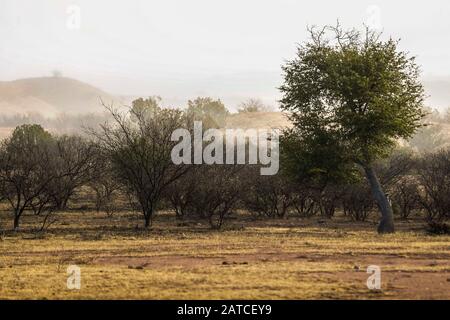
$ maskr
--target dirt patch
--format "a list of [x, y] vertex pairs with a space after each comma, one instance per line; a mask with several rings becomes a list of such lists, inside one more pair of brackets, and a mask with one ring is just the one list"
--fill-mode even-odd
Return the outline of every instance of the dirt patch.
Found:
[[[411, 258], [392, 255], [362, 255], [356, 256], [343, 254], [330, 256], [322, 255], [304, 255], [296, 253], [273, 253], [243, 254], [233, 254], [209, 257], [200, 257], [173, 255], [138, 257], [122, 256], [97, 258], [91, 263], [102, 265], [115, 265], [126, 266], [131, 269], [151, 269], [180, 268], [188, 270], [196, 268], [217, 266], [226, 267], [238, 265], [249, 265], [285, 262], [299, 263], [299, 272], [304, 267], [306, 273], [320, 281], [326, 281], [330, 283], [343, 283], [354, 284], [356, 290], [361, 292], [361, 296], [351, 298], [402, 299], [450, 299], [450, 258], [443, 256], [435, 257], [431, 255]], [[370, 290], [366, 288], [365, 284], [369, 275], [366, 271], [369, 265], [377, 265], [381, 267], [382, 273], [382, 290]], [[338, 264], [348, 269], [344, 271], [320, 271], [321, 265], [328, 263]], [[312, 272], [310, 267], [320, 270]]]
[[229, 254], [221, 256], [194, 256], [172, 255], [150, 256], [124, 256], [100, 257], [93, 260], [92, 264], [109, 265], [115, 265], [138, 266], [158, 268], [174, 267], [193, 268], [200, 266], [243, 264], [271, 262], [285, 262], [296, 261], [316, 263], [343, 263], [354, 264], [355, 269], [359, 269], [372, 264], [389, 267], [402, 266], [421, 268], [422, 267], [446, 267], [450, 270], [450, 257], [445, 255], [435, 256], [434, 255], [415, 257], [404, 257], [396, 255], [358, 255], [358, 256], [342, 254], [343, 255], [307, 255], [296, 253], [282, 253], [275, 252], [271, 253], [235, 254]]
[[284, 254], [280, 256], [276, 254], [230, 254], [230, 255], [206, 257], [201, 257], [173, 255], [137, 257], [127, 256], [103, 257], [97, 258], [92, 262], [93, 264], [108, 265], [119, 265], [128, 266], [136, 268], [157, 268], [178, 267], [187, 268], [187, 269], [207, 266], [224, 265], [222, 266], [239, 264], [244, 265], [254, 263], [273, 261], [280, 261], [281, 258], [283, 261], [295, 259], [299, 255], [291, 254]]
[[[325, 280], [331, 282], [337, 281], [350, 283], [354, 283], [356, 288], [364, 288], [361, 292], [360, 297], [351, 295], [351, 298], [362, 299], [370, 299], [374, 298], [381, 299], [450, 299], [450, 272], [423, 272], [417, 271], [413, 272], [395, 271], [382, 271], [381, 276], [381, 290], [370, 290], [363, 287], [369, 275], [364, 271], [359, 270], [352, 272], [344, 272], [328, 273], [320, 275], [321, 281]], [[344, 295], [342, 298], [346, 298]]]

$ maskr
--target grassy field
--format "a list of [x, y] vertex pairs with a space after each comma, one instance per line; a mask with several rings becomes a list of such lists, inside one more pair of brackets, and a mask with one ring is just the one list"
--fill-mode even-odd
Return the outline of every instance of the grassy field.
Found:
[[[56, 215], [57, 220], [44, 235], [32, 231], [39, 223], [39, 217], [27, 216], [23, 218], [22, 232], [16, 233], [9, 231], [3, 233], [0, 242], [0, 299], [7, 299], [197, 299], [363, 299], [450, 298], [450, 236], [427, 236], [421, 222], [397, 222], [398, 232], [393, 235], [376, 235], [374, 222], [351, 223], [344, 217], [328, 220], [317, 218], [312, 219], [256, 220], [249, 218], [229, 221], [225, 230], [213, 231], [204, 224], [194, 221], [177, 221], [168, 213], [158, 215], [151, 230], [147, 231], [137, 227], [141, 217], [134, 213], [121, 213], [109, 218], [103, 213], [87, 212], [64, 212]], [[378, 265], [381, 269], [382, 289], [376, 291], [367, 289], [366, 282], [369, 275], [366, 271], [369, 265]], [[70, 264], [81, 267], [81, 290], [67, 290], [67, 268]], [[0, 222], [4, 229], [11, 230], [11, 216], [2, 211]]]

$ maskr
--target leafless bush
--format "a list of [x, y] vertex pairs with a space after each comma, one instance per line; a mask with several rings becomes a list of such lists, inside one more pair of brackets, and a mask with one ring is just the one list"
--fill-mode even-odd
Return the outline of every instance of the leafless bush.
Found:
[[443, 150], [438, 152], [426, 155], [422, 160], [419, 167], [419, 180], [422, 186], [423, 190], [419, 201], [426, 211], [427, 213], [427, 219], [430, 221], [440, 221], [448, 219], [450, 215], [450, 150]]
[[121, 185], [115, 178], [113, 173], [107, 168], [103, 168], [100, 175], [94, 180], [89, 183], [90, 188], [94, 191], [95, 195], [95, 208], [97, 212], [104, 211], [109, 218], [116, 212], [118, 208], [117, 204], [121, 189]]
[[55, 164], [54, 169], [59, 178], [55, 180], [51, 186], [53, 190], [49, 190], [51, 196], [58, 210], [67, 209], [67, 204], [69, 200], [79, 188], [86, 185], [92, 180], [97, 178], [95, 176], [98, 171], [95, 158], [98, 153], [98, 149], [95, 144], [79, 136], [73, 136], [64, 135], [56, 138], [57, 155], [54, 159]]
[[212, 228], [219, 229], [223, 225], [225, 218], [233, 212], [236, 208], [242, 191], [241, 186], [241, 180], [239, 176], [239, 171], [244, 169], [242, 166], [234, 165], [203, 165], [193, 167], [179, 180], [167, 189], [167, 195], [171, 204], [179, 217], [187, 217], [203, 219], [207, 220]]
[[342, 199], [343, 207], [345, 214], [349, 216], [356, 221], [365, 221], [369, 215], [374, 206], [374, 201], [371, 196], [371, 192], [367, 185], [360, 183], [350, 185], [346, 186], [342, 195]]
[[450, 234], [450, 225], [444, 222], [440, 222], [430, 221], [428, 224], [427, 229], [428, 233], [435, 235], [446, 235]]
[[332, 218], [335, 214], [336, 210], [339, 205], [342, 195], [342, 191], [340, 186], [332, 184], [329, 184], [320, 190], [316, 190], [313, 194], [315, 195], [315, 201], [319, 209], [320, 214], [324, 217], [328, 218]]
[[312, 188], [305, 186], [300, 185], [295, 187], [294, 192], [292, 196], [292, 204], [293, 208], [300, 216], [305, 217], [311, 217], [317, 214], [320, 210], [319, 204], [317, 202], [317, 197], [316, 195], [317, 191]]
[[405, 176], [395, 184], [392, 188], [391, 200], [394, 213], [399, 215], [403, 219], [408, 219], [411, 213], [418, 208], [420, 203], [419, 200], [420, 199], [418, 182], [414, 176]]
[[268, 176], [261, 176], [257, 168], [251, 168], [257, 170], [247, 170], [247, 174], [249, 174], [245, 190], [242, 195], [242, 202], [245, 208], [254, 213], [260, 216], [275, 217], [281, 218], [285, 216], [293, 205], [293, 189], [291, 184], [280, 175]]
[[165, 192], [164, 197], [169, 206], [175, 211], [176, 217], [181, 219], [189, 216], [193, 214], [193, 212], [189, 212], [189, 209], [192, 209], [192, 203], [195, 192], [197, 192], [197, 179], [201, 173], [199, 167], [192, 166], [190, 169], [182, 178], [175, 181], [167, 188]]
[[381, 160], [376, 163], [375, 168], [379, 176], [380, 181], [385, 188], [389, 191], [392, 187], [396, 185], [402, 180], [404, 176], [410, 174], [417, 164], [417, 161], [411, 151], [406, 149], [396, 149], [390, 156], [385, 159]]

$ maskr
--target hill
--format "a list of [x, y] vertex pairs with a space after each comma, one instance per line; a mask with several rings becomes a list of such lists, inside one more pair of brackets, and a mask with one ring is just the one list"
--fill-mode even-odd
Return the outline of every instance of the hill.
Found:
[[240, 128], [245, 129], [254, 128], [269, 129], [267, 128], [280, 129], [289, 126], [290, 124], [286, 114], [281, 112], [250, 112], [246, 113], [239, 113], [231, 114], [227, 119], [226, 128]]
[[61, 77], [44, 77], [40, 78], [30, 78], [4, 82], [0, 82], [0, 111], [3, 115], [16, 114], [39, 113], [45, 116], [54, 116], [61, 113], [72, 114], [100, 112], [104, 111], [100, 102], [100, 98], [109, 103], [113, 101], [118, 103], [118, 99], [103, 91], [95, 87], [77, 80]]

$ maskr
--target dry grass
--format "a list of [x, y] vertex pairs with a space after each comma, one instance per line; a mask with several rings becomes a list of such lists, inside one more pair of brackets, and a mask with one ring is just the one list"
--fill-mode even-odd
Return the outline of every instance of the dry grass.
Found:
[[[5, 299], [97, 299], [309, 299], [436, 298], [450, 299], [450, 236], [427, 236], [418, 222], [401, 222], [397, 234], [381, 236], [375, 233], [373, 222], [350, 224], [342, 218], [331, 221], [293, 219], [264, 221], [249, 219], [230, 221], [226, 230], [212, 232], [207, 226], [194, 221], [178, 222], [169, 213], [158, 216], [151, 231], [136, 229], [140, 217], [130, 213], [118, 214], [112, 218], [92, 212], [66, 212], [58, 214], [58, 220], [44, 236], [31, 232], [38, 222], [36, 217], [25, 217], [22, 233], [6, 232], [0, 241], [0, 298]], [[382, 272], [382, 291], [371, 291], [366, 288], [367, 265], [380, 265]], [[67, 290], [67, 265], [78, 264], [82, 274], [82, 290]], [[10, 218], [1, 212], [0, 224], [9, 228]]]

